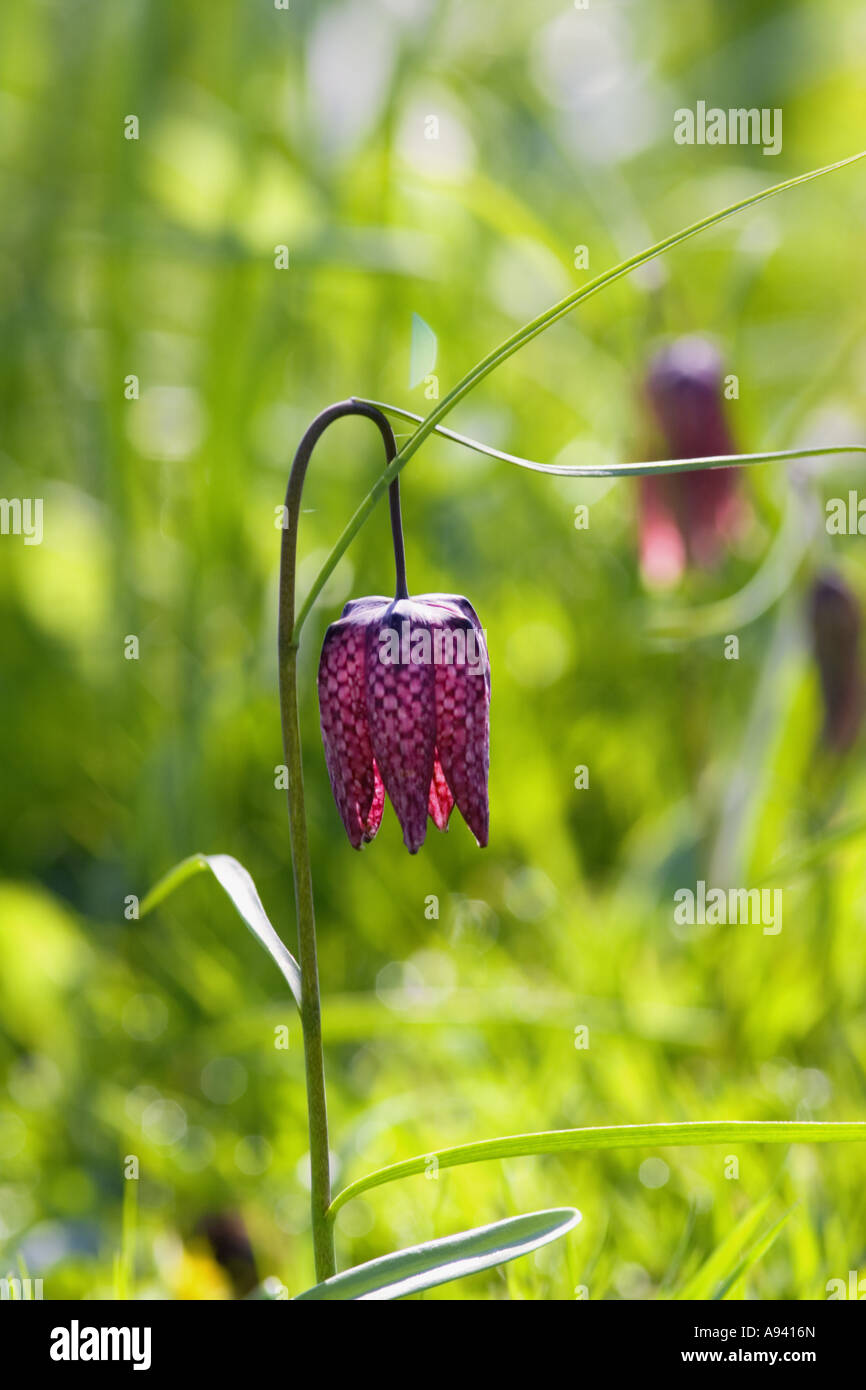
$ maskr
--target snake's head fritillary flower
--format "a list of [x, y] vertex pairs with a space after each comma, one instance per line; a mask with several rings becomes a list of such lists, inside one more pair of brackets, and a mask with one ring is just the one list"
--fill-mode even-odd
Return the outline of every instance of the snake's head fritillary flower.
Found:
[[862, 622], [858, 601], [845, 582], [836, 574], [823, 574], [814, 582], [810, 597], [810, 620], [813, 648], [819, 672], [825, 712], [823, 737], [826, 744], [837, 752], [844, 752], [854, 743], [861, 725], [864, 707], [864, 695], [859, 663], [859, 645]]
[[[706, 568], [716, 564], [727, 542], [739, 531], [743, 517], [736, 468], [718, 468], [640, 479], [640, 543], [642, 572], [649, 583], [663, 587], [676, 583], [689, 563]], [[735, 450], [725, 416], [723, 364], [715, 346], [702, 337], [689, 336], [678, 339], [660, 351], [651, 361], [646, 378], [646, 396], [667, 457], [684, 459], [733, 454]]]
[[379, 829], [386, 792], [399, 819], [407, 848], [414, 854], [424, 842], [428, 816], [444, 831], [455, 803], [481, 847], [488, 843], [488, 788], [490, 673], [485, 636], [473, 607], [464, 597], [432, 594], [410, 598], [371, 597], [350, 601], [326, 633], [320, 661], [318, 683], [322, 735], [332, 790], [350, 842], [356, 848], [373, 839]]

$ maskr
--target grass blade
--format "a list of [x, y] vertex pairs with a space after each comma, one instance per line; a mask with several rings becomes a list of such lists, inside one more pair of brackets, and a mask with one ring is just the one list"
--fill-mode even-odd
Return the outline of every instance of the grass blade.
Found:
[[578, 1224], [582, 1215], [574, 1208], [566, 1207], [531, 1213], [428, 1242], [379, 1258], [338, 1274], [298, 1295], [298, 1301], [339, 1300], [394, 1300], [500, 1265], [533, 1251], [561, 1236]]
[[301, 978], [298, 964], [269, 921], [252, 878], [246, 869], [233, 857], [222, 854], [213, 855], [195, 854], [176, 865], [154, 886], [141, 902], [139, 911], [141, 918], [154, 909], [187, 880], [201, 871], [209, 870], [228, 896], [242, 920], [277, 965], [288, 984], [300, 1009], [301, 1003]]
[[124, 1176], [124, 1188], [122, 1206], [121, 1245], [114, 1262], [114, 1286], [115, 1300], [126, 1301], [134, 1298], [135, 1261], [138, 1206], [138, 1180]]
[[434, 1156], [440, 1169], [483, 1161], [557, 1153], [653, 1147], [703, 1146], [744, 1142], [769, 1143], [812, 1143], [842, 1141], [866, 1142], [866, 1122], [712, 1121], [691, 1121], [557, 1130], [495, 1138], [429, 1152], [382, 1168], [348, 1185], [332, 1201], [328, 1214], [331, 1219], [346, 1202], [366, 1191], [393, 1181], [425, 1172]]
[[726, 1300], [738, 1283], [743, 1280], [751, 1268], [764, 1256], [774, 1243], [796, 1207], [791, 1207], [774, 1226], [764, 1233], [746, 1253], [712, 1296], [714, 1300]]
[[[833, 454], [866, 453], [866, 445], [833, 445], [742, 454], [711, 456], [697, 458], [586, 465], [565, 465], [547, 464], [510, 454], [441, 426], [436, 426], [435, 432], [474, 451], [534, 472], [558, 476], [579, 477], [616, 477], [639, 476], [654, 473], [665, 474], [815, 457]], [[424, 417], [405, 409], [387, 403], [355, 397], [360, 403], [372, 405], [387, 413], [403, 419], [422, 422]]]
[[774, 1199], [774, 1194], [770, 1193], [767, 1197], [753, 1205], [724, 1237], [700, 1267], [674, 1294], [675, 1300], [702, 1301], [709, 1300], [730, 1272], [732, 1265], [762, 1223]]
[[858, 817], [841, 823], [779, 860], [755, 881], [759, 885], [788, 881], [822, 863], [840, 848], [866, 834], [866, 817]]

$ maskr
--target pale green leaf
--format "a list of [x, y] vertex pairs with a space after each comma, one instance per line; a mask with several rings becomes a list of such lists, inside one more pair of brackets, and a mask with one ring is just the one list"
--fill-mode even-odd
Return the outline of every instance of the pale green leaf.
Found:
[[569, 1232], [581, 1219], [581, 1214], [574, 1208], [566, 1207], [526, 1214], [404, 1249], [340, 1273], [298, 1295], [298, 1300], [394, 1300], [500, 1265], [535, 1250]]
[[270, 956], [285, 978], [299, 1007], [301, 1003], [301, 978], [298, 963], [284, 944], [269, 921], [252, 878], [246, 869], [233, 857], [223, 854], [210, 855], [196, 854], [175, 865], [155, 886], [140, 903], [140, 915], [144, 917], [193, 875], [208, 869], [228, 896], [242, 920]]
[[410, 357], [409, 388], [412, 389], [423, 381], [435, 368], [438, 349], [437, 337], [431, 327], [417, 313], [413, 313], [412, 318]]

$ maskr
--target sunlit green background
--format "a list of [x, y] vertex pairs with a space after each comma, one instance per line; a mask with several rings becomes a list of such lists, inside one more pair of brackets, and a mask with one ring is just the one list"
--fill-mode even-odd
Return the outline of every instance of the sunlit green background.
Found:
[[[0, 1274], [24, 1262], [49, 1297], [227, 1297], [231, 1287], [200, 1232], [204, 1217], [240, 1213], [258, 1268], [296, 1292], [313, 1281], [305, 1180], [307, 1146], [300, 1026], [282, 981], [213, 883], [197, 880], [146, 921], [127, 920], [123, 905], [193, 850], [231, 853], [248, 866], [277, 928], [295, 945], [274, 655], [279, 506], [294, 445], [319, 408], [354, 393], [429, 411], [424, 384], [409, 388], [413, 314], [435, 332], [440, 393], [519, 324], [621, 258], [732, 200], [863, 145], [865, 8], [856, 0], [780, 4], [750, 0], [479, 4], [458, 0], [214, 3], [26, 0], [0, 18], [0, 453], [3, 495], [44, 497], [44, 544], [1, 536]], [[690, 576], [673, 597], [647, 594], [636, 566], [636, 487], [534, 476], [433, 439], [402, 475], [410, 586], [467, 594], [488, 632], [493, 674], [490, 848], [480, 853], [460, 818], [409, 858], [390, 808], [377, 841], [360, 856], [349, 848], [332, 802], [318, 732], [314, 675], [322, 633], [346, 599], [391, 587], [386, 509], [379, 508], [336, 571], [303, 634], [302, 714], [336, 1181], [445, 1144], [540, 1128], [685, 1119], [857, 1119], [866, 1116], [866, 902], [860, 838], [824, 854], [827, 829], [866, 814], [862, 747], [835, 761], [820, 750], [821, 698], [802, 617], [809, 572], [827, 561], [866, 599], [862, 537], [827, 537], [822, 503], [859, 483], [855, 468], [837, 463], [754, 468], [747, 477], [750, 528], [719, 571]], [[494, 374], [452, 417], [458, 430], [547, 462], [647, 457], [656, 446], [639, 395], [644, 364], [660, 337], [709, 332], [740, 383], [729, 417], [740, 450], [863, 439], [865, 177], [858, 165], [747, 213], [600, 295]], [[578, 1205], [581, 1227], [539, 1254], [427, 1296], [478, 1298], [665, 1297], [681, 1286], [753, 1206], [768, 1197], [765, 1227], [795, 1206], [777, 1241], [733, 1291], [741, 1296], [814, 1298], [866, 1262], [862, 1147], [742, 1148], [735, 1179], [724, 1148], [515, 1160], [411, 1179], [348, 1204], [336, 1225], [341, 1265], [539, 1206]], [[302, 592], [382, 464], [377, 431], [354, 420], [336, 425], [315, 455], [301, 520]], [[816, 864], [769, 878], [784, 889], [784, 929], [674, 927], [672, 892], [701, 878], [744, 887], [817, 845]], [[697, 101], [784, 109], [784, 151], [675, 145], [672, 112]], [[125, 1155], [138, 1156], [137, 1237], [121, 1237]], [[657, 635], [672, 607], [694, 609], [670, 641]], [[771, 549], [795, 498], [793, 531], [813, 538]], [[574, 529], [577, 504], [590, 503], [589, 530]], [[740, 635], [739, 661], [722, 654], [729, 632]]]

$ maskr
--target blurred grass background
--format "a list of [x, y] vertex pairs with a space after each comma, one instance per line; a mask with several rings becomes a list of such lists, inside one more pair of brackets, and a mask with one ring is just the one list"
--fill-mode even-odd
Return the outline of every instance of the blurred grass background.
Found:
[[[44, 497], [44, 544], [0, 537], [2, 792], [0, 796], [0, 1263], [43, 1277], [46, 1298], [114, 1295], [127, 1154], [141, 1160], [132, 1292], [143, 1297], [227, 1297], [232, 1288], [202, 1229], [215, 1214], [240, 1213], [261, 1275], [277, 1275], [293, 1293], [311, 1282], [301, 1037], [283, 984], [212, 884], [197, 881], [146, 923], [124, 918], [124, 902], [193, 850], [230, 852], [250, 868], [275, 925], [295, 947], [274, 659], [279, 507], [295, 443], [320, 407], [355, 393], [427, 411], [423, 385], [408, 389], [413, 313], [437, 334], [440, 391], [523, 321], [625, 255], [745, 193], [850, 153], [863, 144], [865, 6], [856, 0], [782, 4], [737, 0], [490, 6], [439, 0], [272, 4], [26, 0], [0, 15], [0, 452], [3, 496]], [[408, 466], [403, 485], [410, 586], [469, 595], [488, 632], [493, 674], [490, 849], [480, 854], [461, 820], [410, 859], [390, 808], [375, 845], [355, 856], [332, 804], [318, 733], [314, 675], [322, 632], [347, 598], [390, 589], [386, 511], [380, 508], [336, 571], [303, 636], [302, 715], [337, 1180], [435, 1146], [528, 1129], [679, 1119], [860, 1119], [866, 1097], [866, 920], [861, 839], [784, 882], [784, 930], [674, 928], [672, 892], [701, 878], [750, 887], [775, 862], [866, 810], [862, 747], [831, 763], [820, 747], [820, 693], [803, 626], [809, 567], [829, 560], [866, 599], [861, 537], [826, 537], [822, 501], [858, 485], [850, 466], [750, 469], [751, 527], [719, 571], [689, 576], [675, 598], [692, 608], [736, 594], [765, 561], [798, 479], [804, 512], [817, 519], [805, 567], [791, 562], [780, 601], [743, 626], [664, 644], [651, 635], [662, 603], [640, 584], [634, 486], [531, 476], [433, 439]], [[648, 356], [664, 334], [711, 333], [741, 388], [728, 416], [740, 449], [863, 439], [863, 175], [859, 166], [749, 212], [603, 293], [507, 364], [453, 416], [453, 427], [537, 460], [647, 457], [654, 443], [638, 390]], [[733, 1180], [718, 1149], [511, 1161], [395, 1184], [347, 1206], [337, 1221], [341, 1264], [527, 1209], [573, 1202], [585, 1218], [566, 1242], [430, 1297], [661, 1297], [694, 1272], [742, 1216], [769, 1194], [769, 1219], [798, 1204], [777, 1242], [735, 1291], [763, 1297], [823, 1298], [826, 1280], [866, 1266], [866, 1201], [858, 1146], [743, 1151]], [[310, 470], [301, 535], [303, 590], [382, 463], [375, 430], [355, 420], [332, 429]], [[697, 102], [783, 108], [784, 152], [674, 145], [673, 111]], [[740, 660], [723, 660], [723, 634], [739, 631]], [[574, 529], [577, 504], [590, 504], [590, 529]], [[589, 247], [589, 270], [574, 269], [575, 246]]]

